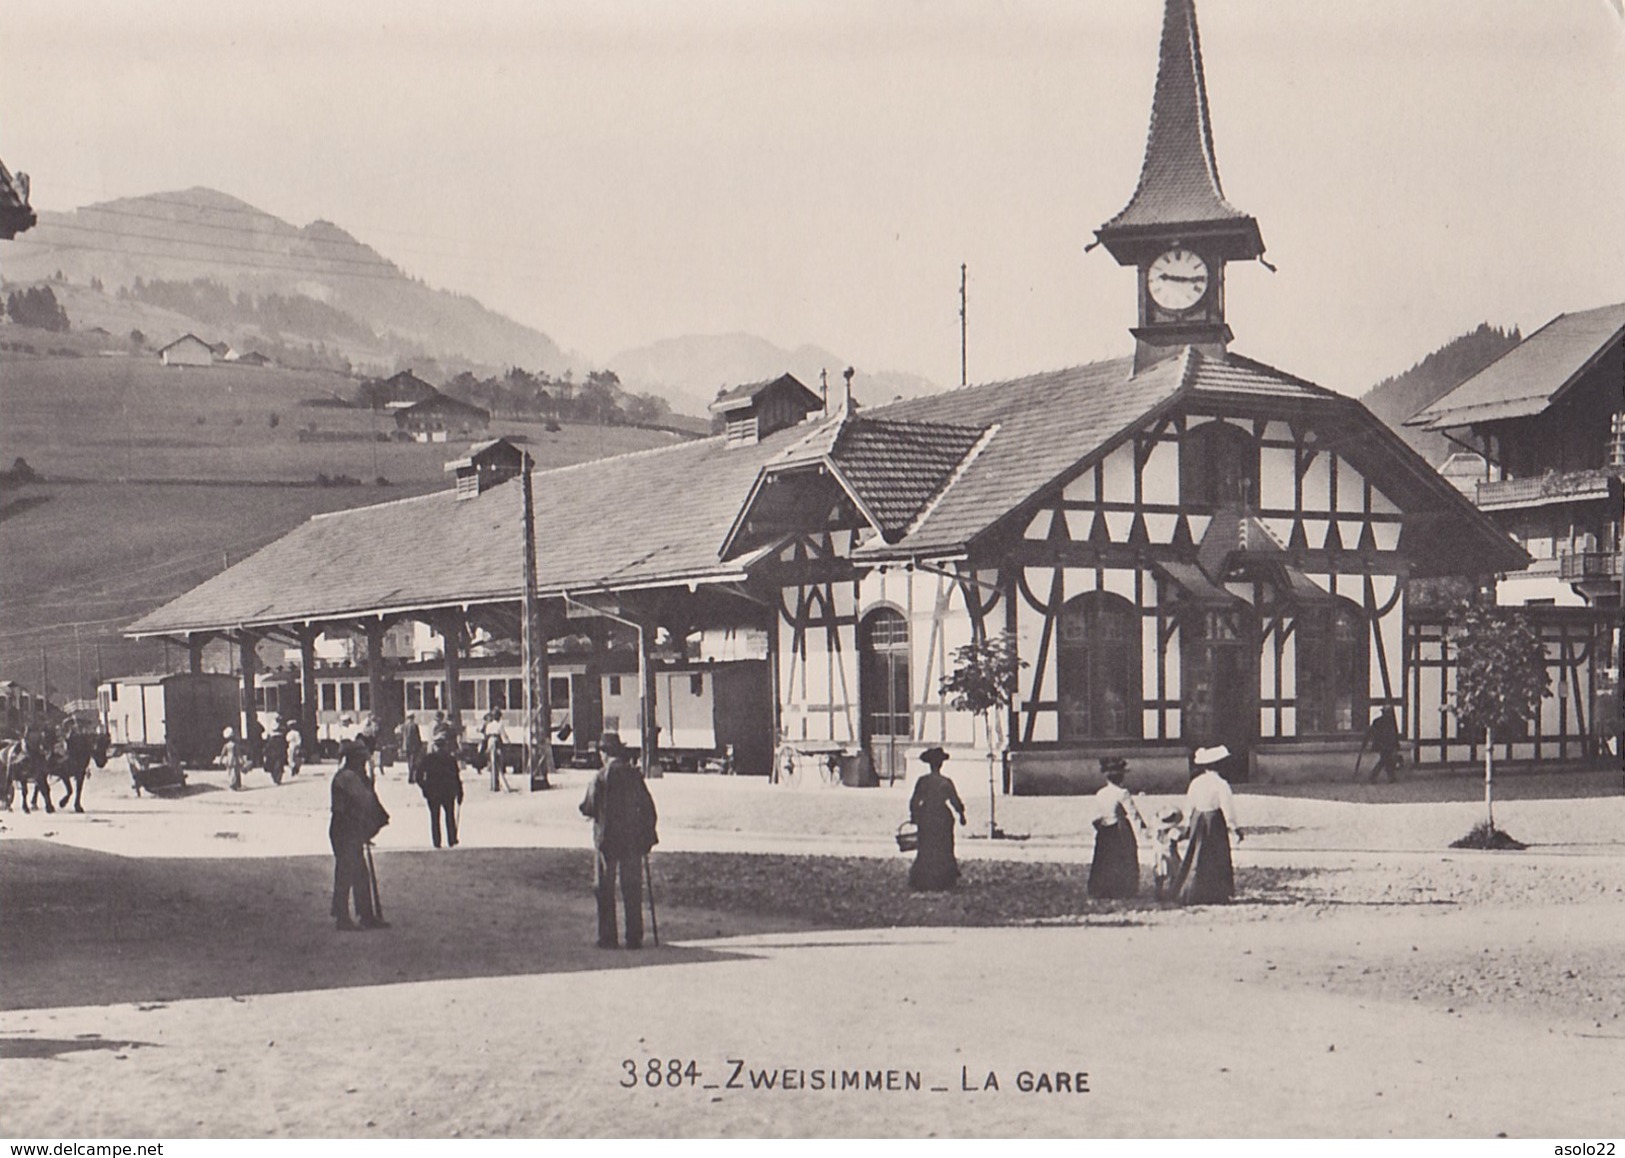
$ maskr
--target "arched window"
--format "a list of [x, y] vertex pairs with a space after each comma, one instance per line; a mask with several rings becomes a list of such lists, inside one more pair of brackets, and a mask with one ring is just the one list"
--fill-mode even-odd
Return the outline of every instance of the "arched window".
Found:
[[911, 733], [911, 699], [909, 626], [905, 617], [893, 608], [882, 607], [870, 612], [863, 620], [860, 635], [860, 702], [866, 737], [910, 738]]
[[1059, 623], [1058, 657], [1059, 737], [1062, 741], [1090, 738], [1140, 737], [1142, 714], [1142, 670], [1140, 614], [1125, 598], [1102, 592], [1089, 592], [1069, 600], [1063, 607]]
[[1249, 433], [1230, 423], [1214, 421], [1187, 430], [1180, 447], [1180, 502], [1183, 507], [1209, 511], [1224, 506], [1257, 504], [1260, 462], [1258, 443]]
[[1358, 733], [1365, 727], [1369, 712], [1369, 650], [1366, 619], [1359, 607], [1346, 600], [1341, 599], [1298, 613], [1294, 628], [1295, 639], [1297, 732], [1301, 735]]
[[1239, 602], [1230, 607], [1196, 607], [1188, 611], [1181, 622], [1182, 737], [1187, 744], [1225, 743], [1234, 754], [1244, 750], [1257, 735], [1259, 716], [1259, 689], [1258, 670], [1259, 632], [1257, 618], [1251, 608]]

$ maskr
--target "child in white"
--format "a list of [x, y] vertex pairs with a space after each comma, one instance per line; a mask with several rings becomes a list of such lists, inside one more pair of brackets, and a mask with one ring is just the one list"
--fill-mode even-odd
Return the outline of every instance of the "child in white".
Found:
[[1152, 834], [1153, 854], [1152, 868], [1156, 899], [1163, 899], [1166, 887], [1178, 873], [1181, 863], [1180, 841], [1185, 835], [1183, 823], [1184, 817], [1181, 809], [1171, 808], [1158, 813], [1158, 824]]

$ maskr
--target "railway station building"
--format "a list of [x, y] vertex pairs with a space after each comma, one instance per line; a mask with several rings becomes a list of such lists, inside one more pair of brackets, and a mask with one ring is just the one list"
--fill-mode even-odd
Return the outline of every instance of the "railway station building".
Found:
[[[847, 397], [828, 404], [789, 376], [726, 392], [726, 431], [712, 438], [531, 474], [507, 443], [461, 463], [456, 486], [427, 496], [320, 516], [136, 622], [127, 631], [191, 644], [224, 636], [240, 641], [249, 689], [254, 641], [272, 635], [305, 649], [306, 713], [314, 711], [312, 643], [321, 632], [352, 631], [369, 640], [371, 703], [385, 704], [380, 634], [398, 619], [429, 623], [443, 640], [444, 687], [456, 688], [474, 635], [520, 639], [527, 586], [534, 594], [537, 668], [561, 661], [560, 639], [590, 639], [599, 663], [639, 682], [638, 730], [649, 761], [662, 749], [660, 696], [682, 695], [680, 641], [711, 637], [761, 640], [723, 700], [740, 704], [741, 773], [771, 774], [787, 756], [846, 754], [881, 782], [914, 774], [919, 749], [942, 744], [974, 766], [997, 748], [1006, 792], [1092, 791], [1103, 755], [1127, 755], [1143, 787], [1183, 788], [1191, 747], [1221, 741], [1239, 755], [1235, 777], [1260, 781], [1347, 778], [1371, 715], [1392, 708], [1417, 760], [1470, 759], [1437, 741], [1455, 725], [1433, 705], [1418, 711], [1417, 662], [1443, 612], [1411, 598], [1424, 579], [1483, 586], [1530, 563], [1523, 547], [1358, 402], [1236, 351], [1223, 293], [1227, 265], [1263, 257], [1260, 223], [1227, 201], [1219, 180], [1193, 2], [1168, 0], [1142, 177], [1125, 207], [1095, 232], [1135, 290], [1139, 316], [1125, 357], [858, 410]], [[1017, 693], [990, 738], [977, 716], [955, 709], [941, 688], [959, 646], [1007, 634], [1022, 662]], [[1576, 732], [1566, 758], [1587, 759], [1596, 749]], [[531, 572], [525, 558], [527, 510], [535, 528]], [[544, 671], [530, 682], [538, 699], [551, 685]], [[1554, 664], [1592, 663], [1565, 651]]]

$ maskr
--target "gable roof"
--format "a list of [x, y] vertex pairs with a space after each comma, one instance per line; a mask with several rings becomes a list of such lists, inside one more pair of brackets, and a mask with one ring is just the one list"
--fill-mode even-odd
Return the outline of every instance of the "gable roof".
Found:
[[[459, 503], [453, 490], [318, 516], [132, 624], [126, 634], [145, 635], [342, 618], [369, 612], [422, 609], [518, 598], [523, 588], [521, 482], [515, 478]], [[720, 436], [534, 473], [537, 585], [543, 596], [741, 578], [745, 563], [725, 564], [718, 560], [719, 541], [765, 461], [805, 434], [805, 428], [789, 428], [750, 446], [729, 448]]]
[[1576, 381], [1623, 341], [1625, 334], [1625, 302], [1571, 314], [1559, 315], [1479, 372], [1406, 421], [1405, 425], [1436, 431], [1483, 422], [1537, 415], [1559, 399]]
[[[1360, 403], [1238, 355], [1208, 356], [1190, 348], [1135, 375], [1127, 358], [951, 391], [776, 431], [755, 444], [729, 447], [722, 436], [534, 473], [537, 589], [545, 596], [742, 580], [768, 547], [723, 557], [746, 503], [770, 473], [827, 464], [882, 534], [856, 550], [857, 559], [944, 558], [972, 550], [1018, 519], [1048, 493], [1178, 403], [1271, 400], [1285, 410], [1313, 407], [1361, 469], [1383, 481], [1394, 500], [1421, 513], [1417, 542], [1439, 551], [1521, 567], [1522, 551]], [[518, 598], [521, 589], [521, 483], [513, 479], [460, 503], [452, 490], [318, 517], [134, 623], [128, 634], [149, 635], [338, 618]]]
[[489, 420], [490, 411], [452, 396], [435, 391], [432, 395], [415, 402], [397, 406], [394, 411], [397, 422], [419, 415], [445, 411], [458, 412]]
[[188, 342], [195, 343], [213, 355], [215, 348], [194, 334], [188, 332], [159, 349], [157, 353], [162, 354], [167, 351]]
[[1214, 149], [1194, 0], [1167, 0], [1146, 150], [1138, 184], [1127, 206], [1095, 233], [1121, 263], [1135, 261], [1133, 241], [1139, 234], [1164, 232], [1171, 226], [1209, 227], [1227, 242], [1222, 255], [1235, 260], [1252, 259], [1265, 251], [1256, 220], [1232, 206], [1223, 195]]
[[821, 409], [824, 401], [790, 373], [785, 373], [778, 377], [736, 386], [721, 393], [708, 407], [713, 413], [721, 413], [746, 407], [754, 403], [762, 396], [773, 390], [787, 390], [807, 409]]

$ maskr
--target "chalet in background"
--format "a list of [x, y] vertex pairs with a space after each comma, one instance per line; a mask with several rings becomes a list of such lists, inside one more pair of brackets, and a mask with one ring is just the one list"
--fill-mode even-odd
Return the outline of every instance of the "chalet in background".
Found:
[[215, 350], [210, 344], [193, 334], [188, 333], [158, 350], [158, 355], [162, 365], [191, 367], [212, 366], [216, 357]]
[[[1168, 0], [1144, 168], [1128, 206], [1096, 231], [1099, 244], [1135, 274], [1138, 309], [1133, 355], [858, 411], [847, 398], [830, 406], [790, 375], [724, 393], [712, 407], [726, 422], [718, 437], [524, 476], [522, 453], [498, 440], [454, 465], [456, 490], [319, 517], [131, 625], [128, 633], [199, 644], [223, 636], [240, 645], [245, 711], [252, 709], [254, 641], [271, 636], [302, 647], [305, 714], [315, 711], [314, 641], [323, 634], [366, 638], [371, 703], [385, 705], [381, 633], [403, 619], [427, 624], [439, 636], [446, 688], [454, 688], [474, 634], [520, 639], [524, 592], [535, 593], [541, 642], [612, 623], [638, 654], [637, 725], [647, 763], [661, 750], [660, 664], [690, 639], [731, 632], [765, 641], [748, 682], [770, 694], [739, 772], [769, 774], [788, 753], [864, 753], [882, 778], [909, 775], [913, 753], [935, 744], [972, 756], [997, 745], [940, 690], [956, 647], [1007, 632], [1025, 666], [1001, 730], [1008, 737], [1007, 792], [1074, 792], [1098, 787], [1097, 757], [1129, 755], [1142, 787], [1183, 788], [1191, 747], [1221, 741], [1243, 757], [1236, 775], [1270, 781], [1347, 777], [1370, 716], [1394, 708], [1419, 760], [1470, 759], [1470, 748], [1416, 678], [1428, 632], [1442, 632], [1441, 610], [1412, 603], [1413, 580], [1449, 577], [1483, 586], [1530, 563], [1522, 547], [1358, 402], [1233, 351], [1223, 292], [1227, 264], [1263, 256], [1259, 223], [1227, 202], [1218, 177], [1192, 2]], [[1596, 748], [1570, 712], [1547, 759], [1585, 760]], [[1593, 654], [1559, 650], [1557, 686], [1590, 686]], [[529, 683], [540, 702], [549, 686], [545, 658]], [[536, 553], [524, 558], [526, 519], [534, 519]]]
[[[1531, 560], [1526, 567], [1498, 575], [1497, 601], [1524, 607], [1539, 626], [1554, 661], [1557, 693], [1546, 701], [1526, 743], [1511, 745], [1513, 754], [1537, 758], [1564, 757], [1578, 738], [1584, 746], [1615, 746], [1620, 728], [1619, 688], [1623, 518], [1620, 486], [1625, 476], [1625, 303], [1558, 316], [1495, 362], [1410, 419], [1407, 424], [1443, 434], [1479, 455], [1483, 477], [1472, 490], [1477, 505], [1525, 549]], [[1431, 637], [1424, 642], [1430, 675], [1418, 678], [1418, 701], [1424, 711], [1435, 710], [1448, 690], [1439, 679], [1442, 642]]]

